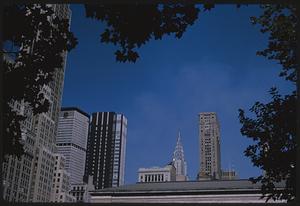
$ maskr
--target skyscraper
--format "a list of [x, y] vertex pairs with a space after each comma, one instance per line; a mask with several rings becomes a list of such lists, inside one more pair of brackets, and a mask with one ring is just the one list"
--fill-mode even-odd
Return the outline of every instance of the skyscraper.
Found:
[[[25, 154], [19, 159], [11, 156], [6, 158], [3, 165], [3, 196], [5, 200], [15, 202], [49, 202], [51, 197], [51, 192], [53, 177], [53, 170], [55, 162], [55, 157], [56, 147], [55, 143], [58, 119], [62, 95], [65, 69], [67, 52], [61, 54], [64, 59], [63, 65], [54, 72], [53, 81], [49, 84], [44, 86], [41, 91], [50, 104], [48, 112], [33, 116], [30, 108], [21, 102], [15, 102], [14, 106], [19, 113], [26, 113], [28, 118], [21, 123], [22, 137], [22, 141], [24, 142]], [[68, 4], [61, 4], [57, 5], [47, 5], [52, 7], [56, 16], [70, 20], [71, 16], [71, 12]], [[34, 6], [39, 6], [38, 4]]]
[[186, 181], [187, 179], [187, 166], [186, 162], [184, 158], [184, 154], [183, 147], [181, 141], [181, 137], [180, 132], [179, 130], [178, 134], [176, 146], [173, 155], [172, 163], [176, 169], [176, 181]]
[[59, 116], [58, 128], [56, 142], [57, 148], [57, 152], [64, 155], [65, 159], [65, 168], [70, 174], [70, 183], [73, 184], [81, 183], [83, 180], [84, 172], [85, 168], [86, 150], [89, 122], [89, 115], [81, 110], [77, 108], [71, 107], [66, 107], [61, 109]]
[[198, 174], [198, 180], [205, 179], [221, 179], [221, 171], [220, 148], [220, 126], [215, 112], [203, 112], [199, 114], [199, 131], [200, 153], [200, 170]]
[[122, 114], [118, 114], [114, 112], [96, 112], [90, 117], [89, 136], [88, 135], [87, 153], [85, 171], [85, 181], [87, 181], [88, 175], [93, 176], [93, 184], [95, 185], [95, 189], [100, 189], [110, 187], [116, 187], [124, 184], [125, 160], [126, 147], [127, 125], [127, 121], [126, 117]]

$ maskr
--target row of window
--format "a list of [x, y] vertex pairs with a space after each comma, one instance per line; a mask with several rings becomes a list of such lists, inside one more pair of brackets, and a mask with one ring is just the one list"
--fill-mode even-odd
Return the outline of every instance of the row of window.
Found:
[[162, 174], [152, 174], [150, 175], [145, 175], [143, 176], [142, 174], [141, 178], [141, 182], [161, 182], [165, 181], [164, 179], [164, 175]]

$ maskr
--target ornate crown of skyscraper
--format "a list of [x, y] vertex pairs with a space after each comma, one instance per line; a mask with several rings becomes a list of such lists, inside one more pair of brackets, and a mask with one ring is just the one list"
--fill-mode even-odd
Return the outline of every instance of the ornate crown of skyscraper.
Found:
[[180, 131], [178, 133], [177, 142], [174, 153], [173, 154], [173, 160], [184, 160], [184, 154], [183, 147], [181, 142], [181, 138]]

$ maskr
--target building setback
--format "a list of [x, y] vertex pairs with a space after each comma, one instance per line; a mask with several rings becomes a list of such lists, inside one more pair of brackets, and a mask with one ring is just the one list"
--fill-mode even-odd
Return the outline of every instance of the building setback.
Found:
[[70, 187], [70, 173], [68, 173], [65, 169], [66, 160], [64, 156], [61, 154], [55, 154], [55, 162], [53, 180], [52, 190], [51, 197], [51, 202], [75, 202], [76, 198], [72, 196], [69, 192], [71, 188]]
[[127, 121], [126, 117], [122, 114], [118, 114], [114, 112], [97, 112], [92, 114], [90, 118], [89, 135], [88, 134], [87, 152], [85, 170], [85, 182], [87, 182], [89, 175], [93, 176], [93, 184], [95, 185], [95, 189], [99, 189], [111, 187], [117, 187], [124, 184], [125, 161], [126, 147], [127, 125]]
[[221, 170], [220, 147], [220, 126], [215, 112], [203, 112], [199, 114], [199, 131], [200, 153], [200, 170], [198, 174], [198, 180], [213, 179], [221, 179]]
[[86, 149], [88, 133], [89, 121], [89, 115], [81, 110], [77, 108], [71, 107], [66, 107], [61, 109], [59, 116], [58, 130], [57, 135], [56, 142], [57, 148], [57, 152], [64, 155], [66, 159], [65, 168], [70, 174], [70, 183], [73, 184], [82, 183], [83, 179], [85, 167], [86, 153]]

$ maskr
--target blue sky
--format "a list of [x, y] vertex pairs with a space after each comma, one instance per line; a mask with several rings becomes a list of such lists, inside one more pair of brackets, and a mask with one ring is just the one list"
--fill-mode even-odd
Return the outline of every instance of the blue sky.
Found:
[[198, 113], [212, 111], [217, 112], [221, 127], [221, 154], [222, 168], [227, 169], [231, 165], [238, 173], [241, 179], [261, 174], [259, 170], [253, 167], [249, 159], [243, 156], [243, 151], [252, 142], [240, 134], [241, 125], [238, 120], [238, 108], [248, 109], [257, 101], [267, 102], [270, 98], [267, 92], [271, 86], [277, 86], [281, 92], [285, 93], [291, 90], [292, 85], [277, 76], [281, 68], [277, 63], [255, 55], [256, 51], [263, 49], [267, 44], [267, 37], [259, 32], [259, 27], [251, 25], [249, 17], [260, 13], [260, 9], [254, 5], [238, 9], [233, 5], [218, 5], [210, 12], [200, 13], [198, 19], [193, 26], [189, 27], [180, 40], [176, 39], [172, 36], [167, 36], [159, 41], [152, 40], [138, 50], [140, 57], [136, 63], [116, 63], [114, 54], [116, 46], [100, 43], [100, 33], [104, 28], [103, 24], [94, 20], [85, 18], [84, 7], [80, 5], [72, 5], [72, 22], [71, 29], [79, 40], [79, 44], [68, 55], [63, 94], [63, 106], [76, 106], [89, 113], [100, 111], [113, 111], [124, 114], [128, 120], [128, 129], [126, 157], [125, 184], [135, 183], [137, 179], [137, 171], [139, 167], [163, 166], [171, 161], [172, 155], [175, 148], [177, 133], [180, 128], [190, 180], [195, 180], [199, 167]]

